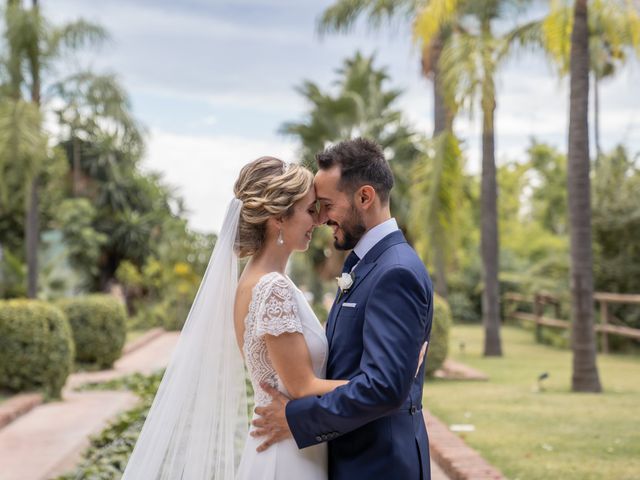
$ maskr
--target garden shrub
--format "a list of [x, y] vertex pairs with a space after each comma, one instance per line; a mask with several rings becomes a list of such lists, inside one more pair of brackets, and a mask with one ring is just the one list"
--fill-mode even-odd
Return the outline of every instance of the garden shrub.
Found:
[[55, 306], [43, 301], [20, 299], [17, 300], [0, 301], [0, 388], [16, 392], [41, 389], [46, 398], [58, 398], [69, 374], [73, 371], [74, 345], [72, 333], [68, 320], [63, 312]]
[[428, 348], [426, 364], [425, 375], [429, 376], [433, 376], [434, 372], [441, 367], [447, 357], [449, 342], [449, 335], [452, 323], [451, 311], [447, 302], [440, 296], [434, 294], [434, 307], [433, 320], [430, 341]]
[[127, 316], [123, 305], [114, 296], [94, 294], [88, 296], [66, 299], [59, 302], [60, 307], [64, 310], [71, 326], [76, 347], [76, 361], [94, 364], [102, 368], [111, 368], [113, 364], [121, 355], [126, 338], [127, 324]]

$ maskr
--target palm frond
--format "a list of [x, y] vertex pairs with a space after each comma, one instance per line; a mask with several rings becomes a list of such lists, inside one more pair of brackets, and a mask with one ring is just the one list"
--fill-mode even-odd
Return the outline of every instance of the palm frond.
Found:
[[339, 0], [323, 12], [318, 22], [317, 29], [320, 35], [331, 33], [346, 33], [350, 31], [359, 17], [366, 15], [368, 24], [373, 28], [380, 28], [384, 22], [391, 22], [394, 17], [399, 17], [412, 18], [420, 5], [424, 3], [424, 0]]
[[544, 20], [542, 26], [543, 39], [546, 46], [546, 50], [559, 68], [560, 73], [567, 74], [569, 67], [570, 39], [573, 26], [573, 16], [571, 8], [566, 1], [560, 0], [551, 0], [551, 11]]
[[459, 0], [430, 0], [419, 13], [414, 24], [414, 40], [420, 42], [424, 45], [430, 45], [434, 39], [444, 27], [451, 24], [455, 19], [458, 13], [459, 4]]
[[47, 45], [47, 49], [43, 52], [45, 57], [54, 57], [60, 54], [65, 50], [72, 51], [89, 46], [98, 46], [102, 44], [110, 38], [106, 29], [100, 25], [81, 19], [66, 24], [60, 27], [51, 29], [49, 35]]
[[482, 55], [479, 47], [479, 40], [477, 36], [468, 34], [456, 33], [445, 43], [440, 59], [441, 83], [445, 100], [453, 112], [463, 109], [468, 111], [472, 116], [474, 108], [474, 102], [479, 94], [482, 83]]

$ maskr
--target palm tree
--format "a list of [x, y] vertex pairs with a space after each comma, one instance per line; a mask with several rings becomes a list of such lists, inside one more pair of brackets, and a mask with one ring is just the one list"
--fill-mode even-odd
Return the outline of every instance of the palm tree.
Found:
[[[616, 72], [629, 58], [629, 53], [635, 50], [637, 56], [640, 56], [640, 15], [630, 2], [592, 0], [589, 7], [589, 42], [590, 66], [594, 84], [594, 132], [596, 152], [596, 164], [602, 154], [600, 136], [600, 86], [603, 79], [613, 76]], [[539, 43], [558, 67], [559, 73], [563, 76], [569, 73], [570, 38], [573, 24], [573, 11], [569, 5], [555, 1], [551, 5], [551, 11], [540, 23], [539, 32], [531, 39]]]
[[445, 25], [452, 29], [442, 50], [439, 66], [445, 99], [454, 111], [464, 107], [473, 110], [474, 101], [478, 100], [482, 114], [482, 166], [481, 189], [481, 250], [484, 283], [482, 307], [485, 330], [484, 354], [488, 356], [502, 356], [500, 336], [498, 261], [499, 244], [497, 222], [497, 189], [495, 155], [495, 134], [494, 130], [496, 103], [495, 75], [513, 45], [519, 42], [527, 26], [519, 26], [505, 34], [496, 37], [493, 31], [493, 23], [504, 18], [507, 7], [520, 7], [525, 2], [497, 0], [481, 2], [470, 2], [449, 0], [429, 3], [419, 14], [415, 24], [415, 35], [426, 45], [432, 44], [434, 38]]
[[[32, 0], [31, 9], [25, 9], [22, 4], [22, 0], [10, 0], [5, 11], [5, 36], [8, 52], [6, 62], [9, 78], [4, 90], [9, 92], [9, 96], [16, 101], [23, 97], [23, 89], [27, 90], [32, 104], [40, 112], [42, 97], [42, 76], [50, 70], [54, 63], [64, 52], [67, 48], [73, 49], [81, 46], [87, 42], [94, 42], [104, 39], [106, 35], [102, 28], [82, 21], [67, 24], [60, 27], [51, 26], [41, 15], [38, 0]], [[32, 158], [27, 180], [28, 189], [25, 225], [25, 236], [27, 267], [27, 296], [33, 297], [37, 296], [37, 282], [38, 272], [37, 251], [39, 240], [39, 204], [40, 172], [44, 158]]]
[[588, 117], [589, 75], [589, 33], [587, 0], [576, 0], [574, 5], [573, 24], [571, 35], [570, 68], [570, 103], [568, 149], [568, 196], [571, 246], [571, 261], [570, 276], [573, 361], [572, 391], [600, 392], [602, 388], [600, 382], [596, 362], [596, 345], [593, 327], [593, 285], [591, 229], [590, 171]]
[[[437, 13], [443, 21], [437, 25], [429, 42], [423, 45], [421, 59], [422, 74], [433, 82], [433, 144], [441, 146], [448, 145], [452, 148], [426, 148], [434, 155], [421, 155], [421, 162], [435, 162], [435, 166], [423, 165], [422, 170], [430, 170], [441, 171], [445, 168], [459, 169], [461, 164], [453, 165], [462, 157], [446, 158], [439, 156], [460, 150], [457, 145], [451, 145], [458, 140], [452, 135], [454, 112], [451, 107], [445, 100], [439, 65], [440, 55], [455, 21], [458, 4], [440, 0], [403, 0], [395, 2], [384, 0], [339, 0], [325, 11], [319, 22], [320, 33], [349, 31], [360, 15], [366, 15], [370, 26], [378, 28], [386, 21], [390, 23], [395, 18], [415, 23], [419, 13], [426, 9]], [[423, 218], [414, 218], [414, 224], [425, 228], [413, 228], [412, 233], [417, 241], [419, 236], [423, 258], [433, 258], [435, 265], [435, 291], [444, 298], [447, 299], [446, 257], [451, 255], [451, 242], [439, 242], [427, 241], [430, 233], [445, 232], [451, 226], [426, 224], [430, 221], [444, 220], [443, 216], [436, 215]], [[431, 181], [414, 186], [414, 192], [433, 192], [442, 190], [443, 186]], [[441, 192], [434, 196], [428, 193], [427, 198], [436, 199], [447, 193]], [[430, 251], [428, 245], [432, 245], [435, 251]], [[416, 201], [424, 207], [424, 202]], [[422, 174], [422, 180], [427, 178]], [[416, 212], [416, 208], [411, 209]]]
[[131, 113], [130, 101], [127, 94], [113, 75], [97, 75], [90, 72], [82, 72], [70, 76], [55, 84], [53, 88], [57, 97], [63, 101], [63, 105], [55, 110], [63, 131], [63, 145], [68, 151], [72, 169], [72, 188], [74, 196], [80, 196], [83, 176], [88, 170], [94, 170], [95, 165], [91, 165], [92, 160], [100, 162], [100, 155], [106, 155], [109, 148], [134, 152], [132, 156], [138, 159], [143, 144], [142, 133]]
[[[336, 32], [346, 32], [350, 30], [359, 16], [366, 15], [369, 25], [377, 29], [386, 21], [390, 24], [395, 17], [414, 23], [420, 11], [428, 5], [433, 5], [437, 9], [444, 9], [446, 14], [453, 18], [452, 12], [446, 7], [452, 2], [443, 2], [439, 0], [401, 0], [393, 2], [386, 0], [339, 0], [324, 11], [319, 22], [319, 30], [321, 34]], [[432, 80], [433, 88], [434, 129], [433, 137], [447, 130], [451, 130], [453, 119], [453, 115], [443, 97], [439, 73], [439, 59], [442, 49], [450, 30], [448, 24], [443, 24], [438, 30], [429, 44], [425, 44], [421, 57], [421, 68], [424, 76]]]
[[[339, 70], [334, 92], [325, 92], [313, 82], [306, 81], [297, 89], [309, 105], [308, 113], [302, 121], [285, 123], [281, 128], [282, 133], [296, 137], [301, 145], [300, 157], [310, 169], [315, 169], [314, 155], [333, 143], [360, 136], [366, 136], [380, 143], [388, 157], [396, 179], [396, 187], [392, 190], [391, 205], [400, 227], [410, 238], [409, 219], [409, 186], [411, 182], [411, 169], [418, 153], [414, 140], [415, 135], [406, 125], [399, 110], [394, 109], [394, 105], [400, 94], [399, 90], [389, 89], [386, 85], [389, 79], [385, 69], [374, 66], [374, 57], [366, 57], [357, 52], [353, 57], [346, 59]], [[318, 282], [318, 277], [325, 279], [333, 278], [339, 273], [344, 257], [330, 248], [331, 236], [323, 237], [320, 229], [315, 236], [308, 257], [312, 259], [314, 269], [320, 274], [311, 280]], [[320, 284], [313, 286], [315, 295], [320, 294]]]

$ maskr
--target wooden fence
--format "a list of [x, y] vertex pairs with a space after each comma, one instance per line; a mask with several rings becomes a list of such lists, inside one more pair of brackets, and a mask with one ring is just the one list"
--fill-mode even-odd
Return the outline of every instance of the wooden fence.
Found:
[[[571, 322], [560, 319], [560, 307], [561, 303], [559, 297], [546, 293], [537, 293], [532, 298], [521, 294], [509, 292], [503, 295], [505, 307], [520, 303], [533, 304], [532, 313], [519, 311], [515, 308], [506, 308], [507, 317], [535, 323], [536, 340], [541, 341], [542, 326], [546, 326], [567, 329], [571, 327]], [[601, 333], [601, 346], [603, 354], [609, 352], [608, 334], [612, 334], [640, 340], [640, 329], [636, 329], [623, 325], [611, 315], [608, 306], [612, 304], [631, 304], [640, 305], [640, 295], [621, 294], [596, 292], [593, 299], [600, 305], [600, 323], [594, 323], [594, 331]], [[548, 305], [553, 308], [555, 317], [545, 316], [545, 309]]]

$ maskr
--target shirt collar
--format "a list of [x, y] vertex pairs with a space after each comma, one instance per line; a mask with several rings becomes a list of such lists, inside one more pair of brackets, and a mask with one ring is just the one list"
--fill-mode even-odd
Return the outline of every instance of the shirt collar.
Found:
[[390, 219], [377, 225], [366, 232], [356, 245], [353, 250], [361, 260], [378, 242], [391, 233], [399, 229], [395, 218], [390, 218]]

